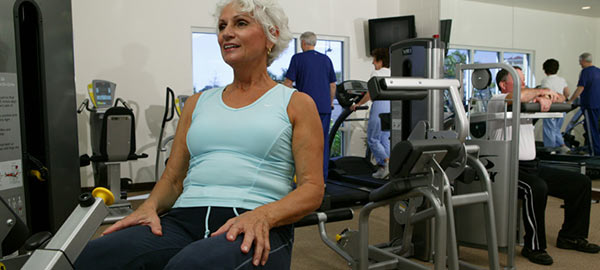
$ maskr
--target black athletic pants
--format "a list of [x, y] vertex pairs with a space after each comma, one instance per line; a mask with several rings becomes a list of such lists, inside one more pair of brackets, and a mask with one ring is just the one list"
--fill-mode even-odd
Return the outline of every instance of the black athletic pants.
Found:
[[[253, 267], [251, 260], [254, 252], [254, 246], [247, 254], [241, 253], [242, 234], [233, 242], [226, 240], [224, 233], [218, 236], [205, 238], [206, 234], [215, 231], [230, 218], [237, 216], [232, 208], [212, 207], [208, 212], [206, 207], [196, 207], [192, 208], [179, 208], [173, 209], [161, 218], [163, 236], [157, 236], [151, 233], [150, 228], [142, 225], [130, 227], [104, 236], [89, 242], [75, 263], [75, 269], [88, 270], [97, 270], [122, 269], [126, 270], [151, 269], [192, 269], [196, 270], [205, 269], [228, 269], [249, 269], [278, 270], [290, 268], [293, 239], [293, 225], [288, 225], [271, 229], [269, 233], [271, 249], [268, 260], [265, 266]], [[239, 214], [248, 210], [236, 209]]]
[[580, 173], [563, 170], [547, 166], [540, 166], [538, 159], [530, 161], [520, 161], [519, 171], [518, 194], [523, 203], [522, 211], [525, 230], [524, 245], [532, 250], [541, 250], [546, 249], [545, 218], [545, 211], [548, 195], [559, 198], [564, 200], [564, 221], [561, 229], [558, 234], [560, 237], [573, 238], [587, 238], [589, 229], [590, 220], [591, 198], [591, 182], [588, 177]]

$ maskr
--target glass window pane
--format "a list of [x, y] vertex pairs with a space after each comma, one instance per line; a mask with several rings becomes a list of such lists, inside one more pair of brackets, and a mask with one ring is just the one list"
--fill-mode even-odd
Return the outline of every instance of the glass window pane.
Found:
[[[465, 49], [448, 49], [447, 55], [444, 60], [444, 78], [448, 78], [452, 79], [457, 78], [457, 74], [456, 65], [461, 64], [465, 64], [469, 63], [469, 50]], [[463, 90], [465, 95], [462, 95], [466, 99], [462, 101], [466, 104], [467, 97], [470, 97], [471, 90], [470, 85], [466, 83], [470, 77], [470, 72], [465, 72], [462, 85], [468, 86]], [[445, 111], [452, 111], [453, 105], [447, 96], [445, 99]], [[446, 97], [448, 93], [445, 92]]]
[[474, 56], [473, 63], [498, 63], [498, 52], [494, 51], [475, 50], [474, 52]]
[[337, 83], [341, 83], [344, 80], [343, 75], [343, 41], [333, 40], [328, 40], [318, 39], [315, 48], [315, 50], [322, 53], [327, 55], [332, 61], [335, 73], [336, 73]]
[[469, 59], [469, 50], [463, 49], [449, 49], [447, 55], [444, 60], [444, 78], [456, 78], [456, 71], [455, 69], [457, 64], [467, 64]]
[[504, 58], [503, 61], [509, 65], [513, 66], [517, 66], [521, 68], [525, 76], [525, 84], [529, 86], [529, 71], [528, 58], [528, 54], [522, 53], [506, 52], [503, 54]]
[[217, 87], [225, 86], [233, 80], [233, 73], [231, 67], [224, 62], [222, 58], [217, 40], [217, 35], [214, 33], [201, 33], [197, 32], [192, 34], [192, 49], [193, 81], [194, 93]]
[[290, 40], [288, 48], [283, 52], [279, 56], [267, 69], [269, 74], [272, 79], [276, 81], [281, 83], [285, 80], [285, 76], [289, 67], [289, 64], [293, 55], [296, 53], [296, 39], [294, 38]]

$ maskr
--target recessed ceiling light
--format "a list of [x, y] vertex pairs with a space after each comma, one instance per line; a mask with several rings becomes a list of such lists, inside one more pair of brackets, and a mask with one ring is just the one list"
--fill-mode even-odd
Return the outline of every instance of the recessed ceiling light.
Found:
[[584, 6], [580, 9], [585, 10], [591, 9], [591, 6]]

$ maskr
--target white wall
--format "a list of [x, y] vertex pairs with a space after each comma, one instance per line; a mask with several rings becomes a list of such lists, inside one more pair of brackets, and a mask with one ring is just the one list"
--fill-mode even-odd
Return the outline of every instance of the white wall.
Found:
[[[135, 108], [137, 144], [138, 151], [149, 154], [149, 158], [122, 165], [122, 177], [131, 177], [136, 183], [154, 181], [154, 165], [156, 146], [164, 105], [165, 87], [169, 86], [179, 94], [190, 94], [192, 90], [191, 43], [191, 27], [211, 27], [215, 25], [213, 16], [216, 0], [186, 0], [172, 1], [150, 0], [106, 0], [100, 1], [81, 0], [72, 2], [74, 47], [77, 98], [79, 103], [87, 97], [86, 85], [94, 79], [105, 79], [117, 83], [117, 95], [129, 101]], [[365, 20], [377, 17], [378, 7], [373, 1], [353, 0], [307, 0], [303, 1], [281, 0], [281, 4], [287, 13], [291, 30], [296, 33], [311, 30], [318, 34], [342, 36], [349, 36], [350, 54], [350, 79], [367, 80], [372, 69], [371, 62], [366, 53], [365, 32]], [[90, 153], [88, 115], [84, 113], [78, 116], [80, 153]], [[91, 167], [84, 167], [82, 171], [82, 186], [93, 186]], [[173, 126], [169, 126], [168, 134], [172, 134]]]

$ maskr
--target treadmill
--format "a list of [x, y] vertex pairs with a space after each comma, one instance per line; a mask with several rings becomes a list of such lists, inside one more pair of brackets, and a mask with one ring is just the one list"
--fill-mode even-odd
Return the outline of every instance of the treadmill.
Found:
[[[329, 163], [329, 177], [328, 181], [336, 181], [348, 185], [355, 185], [370, 190], [381, 186], [388, 182], [387, 180], [375, 178], [371, 175], [376, 171], [376, 167], [371, 163], [368, 152], [364, 157], [354, 156], [345, 156], [334, 158], [330, 158]], [[336, 94], [339, 103], [344, 110], [336, 120], [329, 133], [329, 143], [330, 151], [336, 134], [343, 122], [351, 120], [347, 118], [354, 112], [349, 108], [354, 104], [359, 102], [369, 89], [366, 81], [351, 80], [345, 81], [337, 85]], [[356, 110], [363, 110], [368, 109], [368, 106], [361, 106]]]
[[[385, 184], [388, 181], [372, 178], [371, 175], [376, 169], [366, 157], [347, 157], [331, 158], [329, 161], [329, 177], [325, 181], [325, 195], [320, 210], [325, 211], [332, 209], [362, 205], [366, 204], [369, 200], [370, 191]], [[358, 102], [367, 93], [368, 89], [367, 83], [363, 81], [352, 80], [348, 80], [337, 85], [336, 94], [336, 98], [344, 110], [336, 120], [329, 133], [329, 145], [330, 151], [336, 134], [343, 122], [349, 121], [348, 117], [354, 112], [349, 107]], [[367, 110], [368, 106], [361, 106], [356, 110]], [[359, 176], [365, 176], [364, 179]]]
[[[591, 179], [600, 179], [600, 157], [595, 156], [588, 154], [578, 154], [568, 153], [564, 154], [551, 152], [547, 147], [536, 147], [536, 155], [540, 160], [541, 164], [552, 166], [572, 171], [577, 171], [588, 176]], [[577, 108], [577, 105], [561, 104], [563, 107], [556, 111], [568, 112]], [[592, 138], [587, 138], [588, 143]], [[584, 115], [584, 121], [588, 121], [587, 120]], [[588, 146], [593, 149], [592, 145]], [[551, 106], [555, 107], [555, 103]]]

